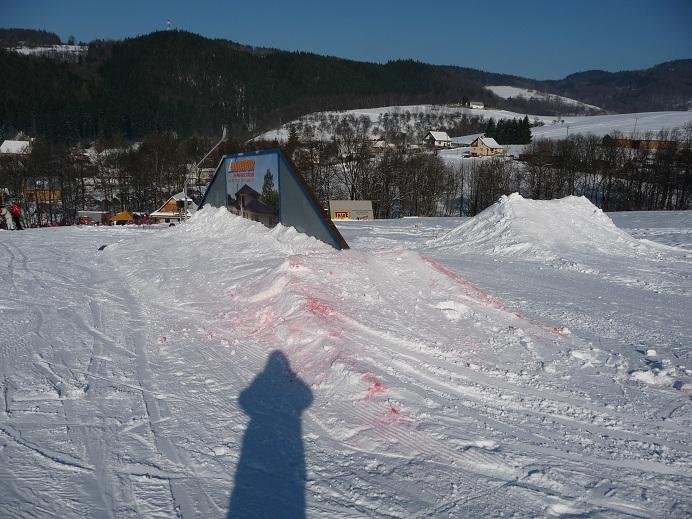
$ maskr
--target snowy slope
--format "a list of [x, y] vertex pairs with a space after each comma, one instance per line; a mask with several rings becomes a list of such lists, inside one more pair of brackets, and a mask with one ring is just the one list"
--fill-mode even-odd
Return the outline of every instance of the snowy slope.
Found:
[[534, 90], [510, 86], [501, 86], [485, 86], [496, 95], [504, 99], [515, 97], [522, 97], [526, 99], [537, 99], [545, 101], [556, 101], [567, 105], [576, 106], [600, 111], [603, 110], [599, 107], [581, 102], [570, 98]]
[[617, 132], [627, 136], [634, 135], [640, 137], [648, 133], [655, 134], [661, 130], [679, 129], [692, 124], [692, 111], [676, 111], [672, 112], [655, 112], [586, 116], [564, 117], [561, 123], [550, 123], [543, 126], [532, 128], [532, 138], [564, 138], [568, 135], [583, 134], [592, 134], [600, 137]]
[[[564, 239], [544, 242], [550, 255], [523, 256], [486, 246], [480, 236], [493, 231], [468, 219], [413, 219], [340, 224], [353, 250], [337, 252], [288, 228], [269, 229], [209, 207], [184, 224], [171, 228], [59, 228], [0, 233], [0, 275], [6, 288], [0, 295], [0, 378], [3, 398], [0, 415], [0, 516], [225, 517], [230, 502], [266, 517], [306, 510], [309, 517], [423, 517], [542, 516], [665, 517], [691, 514], [692, 450], [690, 443], [690, 251], [641, 243], [608, 224], [604, 215], [594, 214], [595, 235], [614, 240], [624, 253], [593, 252], [598, 273], [562, 268], [551, 256], [568, 257], [588, 245], [586, 233], [581, 246]], [[497, 239], [510, 246], [514, 235], [528, 236], [535, 249], [541, 246], [538, 222], [497, 208], [476, 221], [497, 220]], [[544, 210], [557, 221], [586, 219], [588, 209], [577, 198]], [[613, 278], [613, 269], [638, 270], [650, 284]], [[461, 226], [476, 237], [477, 246], [457, 247]], [[691, 229], [690, 213], [678, 213], [673, 227]]]
[[[534, 139], [539, 138], [562, 139], [569, 135], [592, 134], [600, 137], [617, 132], [627, 135], [635, 134], [641, 136], [650, 132], [654, 134], [662, 130], [680, 129], [692, 123], [692, 111], [671, 111], [667, 112], [654, 112], [585, 116], [571, 116], [558, 119], [553, 116], [528, 115], [531, 122], [542, 122], [543, 126], [532, 127], [532, 135]], [[318, 120], [323, 115], [327, 117], [342, 117], [348, 115], [359, 117], [363, 116], [370, 119], [373, 131], [376, 127], [379, 115], [410, 112], [415, 113], [462, 114], [496, 120], [505, 119], [522, 119], [526, 114], [494, 109], [475, 109], [436, 105], [413, 105], [409, 106], [395, 106], [334, 112], [320, 112], [307, 115], [296, 121], [284, 124], [281, 128], [269, 131], [260, 135], [255, 139], [287, 141], [290, 126], [300, 121], [312, 121], [317, 131], [316, 137], [325, 140], [333, 138], [330, 132], [320, 130]], [[470, 136], [455, 137], [455, 141], [468, 141]]]
[[63, 44], [57, 45], [31, 47], [15, 47], [10, 50], [25, 55], [41, 55], [61, 53], [82, 54], [88, 51], [88, 45], [72, 45]]
[[[464, 114], [470, 117], [494, 118], [496, 120], [503, 119], [521, 119], [526, 115], [505, 110], [487, 109], [477, 109], [440, 105], [407, 105], [403, 106], [391, 106], [366, 109], [356, 109], [352, 110], [319, 112], [309, 114], [297, 120], [285, 124], [279, 129], [271, 130], [260, 135], [256, 139], [287, 141], [290, 126], [300, 121], [314, 121], [323, 116], [328, 117], [342, 117], [346, 116], [363, 117], [370, 119], [374, 129], [380, 115], [389, 114], [403, 114], [407, 112], [414, 114], [422, 113], [441, 114]], [[549, 123], [555, 118], [551, 116], [530, 116], [531, 121], [537, 120]], [[331, 140], [332, 134], [318, 130], [317, 137], [324, 140]]]

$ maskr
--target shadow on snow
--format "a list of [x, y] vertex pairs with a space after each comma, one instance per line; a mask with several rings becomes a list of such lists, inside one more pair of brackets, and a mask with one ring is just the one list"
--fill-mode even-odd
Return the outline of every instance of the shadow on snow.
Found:
[[250, 418], [242, 443], [242, 449], [236, 470], [234, 488], [231, 496], [228, 518], [305, 518], [305, 483], [306, 473], [302, 431], [301, 413], [313, 402], [312, 391], [291, 369], [288, 359], [281, 351], [273, 351], [269, 357], [264, 369], [240, 395], [238, 401], [241, 407]]

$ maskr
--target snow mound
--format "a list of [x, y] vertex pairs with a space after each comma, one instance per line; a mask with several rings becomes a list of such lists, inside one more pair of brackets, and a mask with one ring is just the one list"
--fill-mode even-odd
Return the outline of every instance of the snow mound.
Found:
[[551, 260], [562, 257], [572, 251], [587, 253], [595, 252], [612, 255], [630, 255], [647, 246], [615, 226], [611, 219], [584, 197], [569, 196], [561, 199], [549, 200], [532, 200], [515, 193], [501, 197], [499, 201], [470, 220], [437, 239], [427, 242], [430, 246], [449, 250], [490, 252], [500, 255]]
[[331, 251], [331, 247], [312, 237], [302, 233], [291, 227], [287, 227], [280, 224], [270, 229], [259, 223], [234, 215], [224, 208], [217, 208], [206, 206], [196, 212], [187, 222], [170, 228], [164, 239], [184, 239], [194, 245], [202, 241], [208, 246], [214, 243], [228, 251], [236, 251], [241, 250], [245, 253], [294, 254], [302, 254], [319, 251]]

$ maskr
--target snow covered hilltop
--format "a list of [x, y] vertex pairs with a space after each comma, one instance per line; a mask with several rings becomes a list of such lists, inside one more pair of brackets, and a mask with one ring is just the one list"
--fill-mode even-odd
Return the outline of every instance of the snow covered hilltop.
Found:
[[342, 223], [339, 227], [353, 249], [339, 252], [281, 225], [273, 229], [209, 207], [177, 227], [65, 227], [0, 233], [0, 385], [0, 517], [32, 516], [225, 517], [233, 503], [255, 512], [307, 513], [307, 517], [439, 517], [522, 516], [682, 517], [692, 514], [691, 380], [692, 216], [689, 212], [604, 214], [580, 197], [538, 202], [511, 195], [473, 218], [423, 218]]

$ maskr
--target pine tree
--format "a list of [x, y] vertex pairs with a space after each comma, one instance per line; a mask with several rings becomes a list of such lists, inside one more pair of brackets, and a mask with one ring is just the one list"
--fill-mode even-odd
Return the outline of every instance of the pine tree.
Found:
[[278, 192], [275, 190], [273, 176], [270, 170], [268, 168], [264, 176], [264, 178], [261, 199], [262, 202], [274, 208], [276, 208], [278, 200]]
[[528, 144], [531, 142], [532, 138], [530, 124], [528, 117], [529, 116], [525, 116], [521, 123], [520, 132], [520, 143], [524, 144]]
[[498, 144], [506, 144], [506, 122], [504, 119], [500, 119], [497, 123], [496, 128], [494, 139], [498, 142]]
[[495, 122], [493, 118], [490, 118], [486, 126], [484, 134], [487, 137], [494, 138], [496, 135], [496, 126]]

